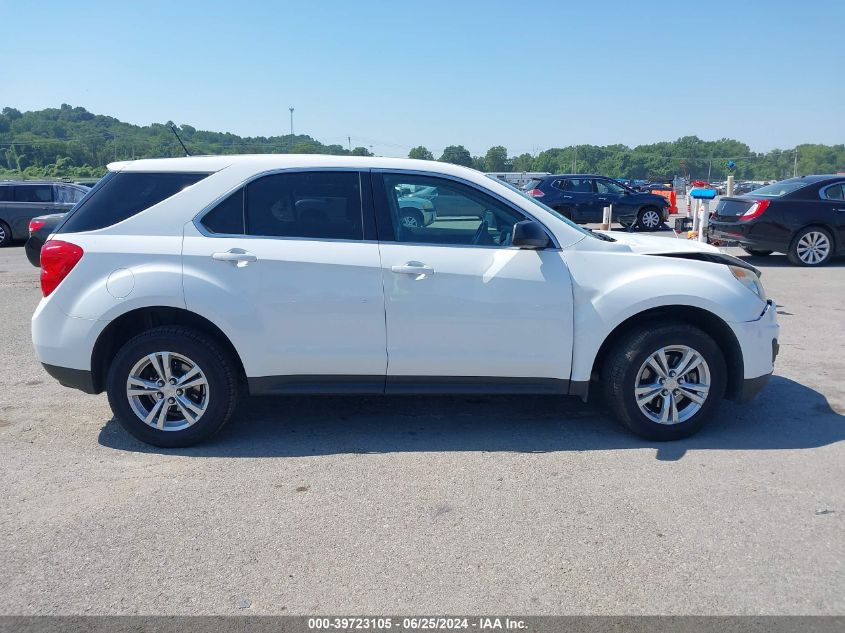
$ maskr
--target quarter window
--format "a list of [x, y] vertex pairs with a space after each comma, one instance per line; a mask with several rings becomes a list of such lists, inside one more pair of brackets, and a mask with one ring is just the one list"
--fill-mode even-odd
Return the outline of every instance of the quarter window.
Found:
[[248, 184], [246, 188], [246, 233], [250, 235], [331, 239], [363, 240], [363, 225], [360, 176], [358, 172], [343, 171], [333, 172], [316, 172], [282, 173], [265, 176]]
[[0, 186], [0, 202], [13, 201], [14, 197], [14, 188], [11, 186]]
[[181, 173], [173, 172], [153, 173], [131, 172], [108, 172], [81, 202], [72, 209], [68, 218], [59, 228], [59, 233], [73, 233], [100, 229], [117, 223], [135, 215], [169, 198], [208, 176], [204, 173]]
[[450, 245], [510, 246], [514, 223], [525, 220], [525, 216], [504, 203], [469, 186], [442, 178], [396, 174], [384, 174], [384, 182], [389, 211], [397, 242]]

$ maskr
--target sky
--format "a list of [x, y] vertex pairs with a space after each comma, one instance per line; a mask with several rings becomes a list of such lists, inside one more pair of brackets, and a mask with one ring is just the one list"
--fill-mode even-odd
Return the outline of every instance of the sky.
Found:
[[438, 155], [447, 144], [462, 144], [478, 156], [492, 145], [504, 145], [511, 155], [576, 144], [642, 144], [696, 135], [703, 139], [736, 138], [758, 152], [805, 143], [845, 143], [845, 0], [625, 1], [440, 0], [251, 2], [214, 1], [70, 2], [0, 0], [0, 107], [34, 110], [66, 103], [140, 125], [171, 120], [201, 129], [267, 136], [290, 133], [290, 107], [294, 107], [294, 130], [324, 142], [366, 146], [381, 155], [404, 156], [412, 146], [424, 145]]

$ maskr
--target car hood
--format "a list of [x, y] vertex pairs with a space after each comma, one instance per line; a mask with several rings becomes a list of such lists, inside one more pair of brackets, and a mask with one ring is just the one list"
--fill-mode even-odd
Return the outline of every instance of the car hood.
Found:
[[695, 240], [683, 239], [671, 237], [662, 237], [638, 235], [626, 232], [614, 231], [603, 233], [614, 239], [616, 243], [628, 247], [631, 251], [642, 254], [657, 254], [698, 252], [719, 253], [719, 249], [714, 246]]

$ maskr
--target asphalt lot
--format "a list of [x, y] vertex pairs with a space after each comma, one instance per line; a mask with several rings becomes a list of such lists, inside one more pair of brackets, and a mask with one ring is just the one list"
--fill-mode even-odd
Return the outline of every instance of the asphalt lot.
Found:
[[776, 375], [758, 399], [749, 405], [722, 404], [717, 418], [695, 438], [662, 446], [635, 438], [616, 425], [597, 405], [550, 397], [262, 398], [246, 402], [223, 432], [204, 446], [172, 452], [135, 442], [111, 418], [105, 395], [92, 396], [60, 387], [37, 364], [29, 339], [29, 318], [40, 297], [37, 272], [16, 246], [0, 250], [0, 482], [4, 494], [0, 509], [0, 612], [7, 614], [325, 614], [514, 613], [525, 614], [844, 614], [845, 596], [845, 260], [811, 272], [788, 266], [784, 256], [755, 259], [770, 296], [778, 300], [782, 337]]

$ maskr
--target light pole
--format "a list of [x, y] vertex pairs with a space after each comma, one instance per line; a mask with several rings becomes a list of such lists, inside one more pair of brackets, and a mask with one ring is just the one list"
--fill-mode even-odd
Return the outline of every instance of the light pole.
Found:
[[290, 134], [293, 138], [294, 132], [293, 123], [293, 119], [294, 107], [289, 107], [290, 115]]

